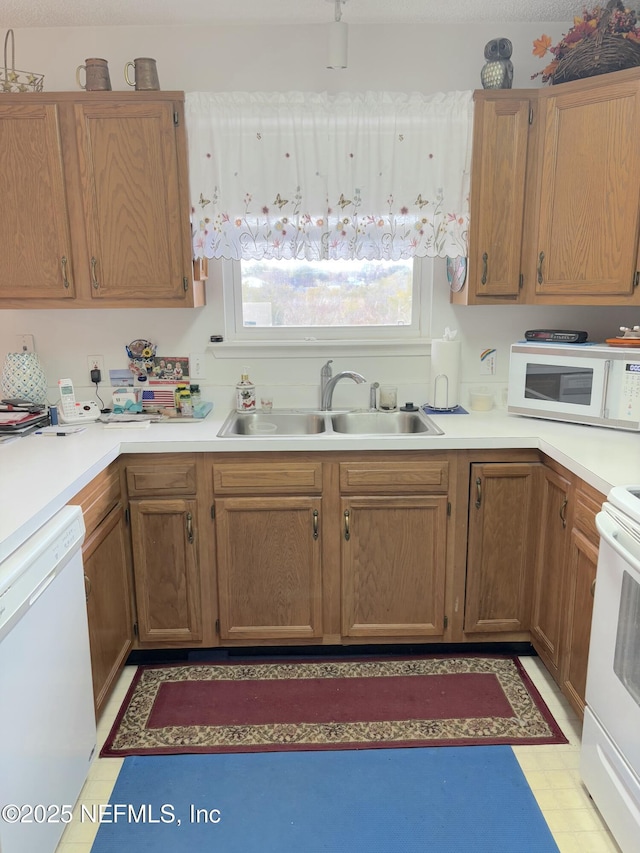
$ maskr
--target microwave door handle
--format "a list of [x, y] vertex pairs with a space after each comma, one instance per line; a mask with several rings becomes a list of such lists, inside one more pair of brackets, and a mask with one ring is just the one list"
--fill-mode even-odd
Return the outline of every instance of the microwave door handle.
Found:
[[610, 372], [613, 362], [608, 358], [604, 363], [604, 369], [603, 390], [601, 410], [600, 417], [604, 419], [608, 417], [608, 396]]

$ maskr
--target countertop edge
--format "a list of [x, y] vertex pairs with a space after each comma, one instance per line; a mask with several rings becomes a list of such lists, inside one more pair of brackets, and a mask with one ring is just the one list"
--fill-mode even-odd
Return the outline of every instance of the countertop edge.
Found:
[[121, 455], [147, 453], [297, 452], [432, 450], [436, 451], [534, 449], [542, 452], [605, 495], [613, 485], [640, 481], [640, 458], [637, 434], [616, 432], [602, 428], [561, 424], [494, 412], [469, 418], [446, 416], [432, 418], [445, 432], [443, 436], [418, 437], [306, 436], [286, 439], [270, 437], [220, 439], [216, 436], [223, 419], [212, 418], [207, 427], [151, 425], [147, 430], [102, 430], [92, 424], [84, 434], [62, 439], [29, 436], [0, 449], [0, 562], [17, 548], [109, 464]]

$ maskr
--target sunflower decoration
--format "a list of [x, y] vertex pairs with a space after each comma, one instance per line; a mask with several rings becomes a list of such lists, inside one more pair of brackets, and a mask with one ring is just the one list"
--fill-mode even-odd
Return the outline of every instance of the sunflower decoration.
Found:
[[[550, 54], [552, 58], [545, 68], [531, 76], [531, 80], [541, 75], [543, 82], [553, 81], [561, 61], [577, 55], [576, 50], [591, 42], [595, 44], [594, 39], [601, 38], [605, 35], [627, 40], [636, 45], [640, 45], [640, 28], [638, 24], [636, 12], [625, 7], [621, 1], [617, 0], [604, 6], [598, 5], [589, 10], [585, 8], [582, 15], [574, 17], [574, 25], [561, 39], [556, 45], [552, 45], [552, 38], [545, 34], [534, 40], [532, 54], [542, 59]], [[591, 76], [588, 74], [581, 74], [578, 76]]]
[[148, 340], [142, 339], [136, 339], [126, 346], [127, 354], [130, 360], [129, 368], [133, 373], [139, 376], [145, 376], [150, 373], [153, 367], [157, 346]]

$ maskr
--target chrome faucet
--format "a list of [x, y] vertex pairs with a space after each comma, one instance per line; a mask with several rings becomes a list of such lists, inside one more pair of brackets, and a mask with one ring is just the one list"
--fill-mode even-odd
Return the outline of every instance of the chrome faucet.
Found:
[[321, 408], [324, 411], [331, 411], [333, 392], [336, 385], [341, 379], [349, 378], [358, 384], [361, 384], [367, 381], [361, 374], [353, 371], [342, 371], [332, 378], [328, 380], [322, 393]]
[[327, 384], [332, 377], [332, 370], [331, 365], [333, 362], [333, 360], [328, 360], [321, 369], [320, 376], [321, 377], [320, 384], [320, 396], [321, 404], [324, 397], [325, 387], [326, 389]]

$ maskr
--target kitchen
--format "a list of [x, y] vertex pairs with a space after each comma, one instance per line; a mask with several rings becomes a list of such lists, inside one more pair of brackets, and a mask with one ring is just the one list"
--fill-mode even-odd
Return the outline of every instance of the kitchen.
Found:
[[[541, 63], [531, 55], [531, 43], [543, 30], [555, 38], [567, 29], [567, 24], [482, 23], [471, 28], [457, 22], [432, 26], [354, 24], [351, 28], [349, 69], [338, 74], [326, 70], [322, 46], [307, 26], [291, 24], [266, 28], [252, 25], [207, 27], [187, 23], [177, 34], [161, 27], [101, 27], [17, 30], [20, 66], [45, 70], [47, 90], [73, 90], [75, 66], [87, 55], [108, 56], [115, 88], [123, 88], [114, 72], [133, 56], [156, 56], [162, 88], [190, 91], [255, 90], [257, 68], [261, 90], [339, 90], [450, 91], [477, 87], [484, 44], [506, 26], [514, 46], [515, 86], [527, 87]], [[103, 354], [107, 368], [125, 366], [124, 344], [142, 335], [159, 342], [166, 351], [205, 352], [206, 380], [202, 384], [220, 416], [232, 406], [233, 388], [243, 366], [248, 363], [254, 383], [271, 387], [275, 406], [290, 405], [297, 399], [314, 404], [323, 356], [250, 360], [246, 357], [219, 359], [208, 345], [211, 334], [224, 332], [220, 325], [219, 288], [214, 278], [208, 285], [207, 307], [190, 311], [159, 309], [78, 311], [1, 310], [0, 327], [3, 343], [18, 333], [32, 333], [53, 394], [57, 377], [70, 376], [80, 397], [93, 398], [94, 388], [87, 382], [86, 354], [96, 352]], [[438, 337], [447, 326], [457, 329], [463, 342], [463, 404], [471, 385], [495, 383], [497, 403], [506, 384], [509, 345], [522, 337], [524, 329], [544, 327], [588, 329], [592, 340], [602, 340], [638, 320], [622, 308], [530, 307], [451, 307], [444, 261], [433, 261], [433, 290], [429, 337]], [[400, 399], [426, 400], [429, 368], [427, 355], [364, 356], [354, 348], [336, 357], [336, 366], [360, 371], [366, 377], [398, 386]], [[491, 378], [480, 373], [480, 352], [496, 348], [496, 372]], [[354, 387], [338, 386], [335, 400], [337, 407], [353, 400]], [[356, 402], [366, 406], [368, 387], [354, 388], [363, 395]], [[630, 472], [622, 466], [622, 478]]]

